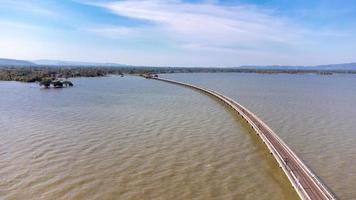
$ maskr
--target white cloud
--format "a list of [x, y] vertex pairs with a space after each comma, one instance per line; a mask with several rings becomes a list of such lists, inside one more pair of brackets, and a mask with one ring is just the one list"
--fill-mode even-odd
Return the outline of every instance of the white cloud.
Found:
[[271, 13], [272, 11], [249, 6], [241, 6], [227, 7], [211, 3], [206, 3], [194, 4], [177, 1], [143, 1], [132, 0], [128, 1], [123, 1], [95, 4], [108, 9], [115, 14], [123, 16], [151, 22], [160, 33], [165, 34], [178, 43], [194, 43], [203, 46], [207, 46], [223, 48], [226, 46], [242, 45], [247, 46], [257, 46], [266, 44], [289, 45], [295, 45], [302, 35], [302, 30], [298, 27], [291, 25], [290, 22], [279, 17], [274, 17]]
[[36, 25], [25, 23], [14, 21], [4, 20], [0, 20], [0, 29], [4, 32], [11, 30], [27, 30], [25, 31], [34, 30], [39, 30], [44, 29], [43, 27]]
[[28, 1], [6, 0], [2, 0], [0, 4], [0, 8], [5, 9], [14, 9], [23, 12], [29, 12], [42, 15], [53, 16], [57, 15], [57, 13], [53, 10], [52, 10], [40, 5], [37, 1]]
[[101, 27], [89, 28], [85, 30], [96, 34], [97, 34], [101, 36], [110, 38], [115, 39], [119, 39], [137, 36], [139, 33], [139, 29], [125, 27], [119, 26], [108, 26], [104, 27]]
[[[348, 49], [346, 41], [350, 41], [356, 37], [336, 29], [325, 27], [312, 28], [286, 17], [279, 16], [274, 10], [243, 4], [232, 6], [225, 6], [213, 1], [206, 1], [198, 3], [189, 3], [178, 0], [125, 0], [113, 2], [96, 2], [91, 4], [105, 8], [117, 15], [148, 22], [144, 27], [134, 31], [141, 35], [145, 35], [154, 32], [159, 34], [162, 40], [166, 40], [182, 51], [181, 54], [185, 56], [187, 65], [194, 65], [195, 62], [204, 65], [223, 63], [230, 66], [235, 66], [241, 64], [290, 64], [294, 65], [303, 64], [318, 64], [333, 61], [349, 59], [353, 53], [343, 54], [341, 49]], [[334, 54], [329, 58], [325, 58], [325, 54]], [[183, 62], [176, 56], [179, 61], [175, 60], [171, 62]], [[330, 45], [335, 49], [327, 49]], [[110, 32], [115, 35], [115, 30]]]

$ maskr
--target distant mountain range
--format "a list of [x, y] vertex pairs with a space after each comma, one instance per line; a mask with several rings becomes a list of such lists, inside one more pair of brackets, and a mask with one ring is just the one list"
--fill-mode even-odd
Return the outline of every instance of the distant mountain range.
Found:
[[[36, 60], [32, 61], [22, 60], [10, 59], [0, 58], [0, 66], [57, 66], [88, 66], [111, 67], [127, 67], [131, 65], [120, 64], [118, 63], [111, 63], [89, 62], [68, 61], [58, 60], [45, 60], [47, 59], [40, 60]], [[236, 68], [246, 69], [277, 70], [356, 70], [356, 63], [344, 63], [342, 64], [331, 64], [327, 65], [307, 66], [295, 66], [273, 65], [261, 66], [249, 65], [245, 65]]]
[[240, 66], [239, 68], [248, 69], [257, 69], [276, 70], [356, 70], [356, 63], [345, 63], [341, 64], [332, 64], [326, 65], [306, 66], [288, 66], [278, 65], [260, 66], [248, 65], [244, 66]]
[[22, 60], [10, 59], [0, 58], [0, 65], [4, 65], [17, 66], [31, 66], [36, 65], [35, 63], [28, 61]]
[[71, 61], [53, 60], [49, 60], [43, 59], [41, 60], [37, 60], [33, 61], [35, 64], [40, 65], [45, 65], [62, 66], [97, 66], [110, 67], [108, 66], [115, 67], [119, 67], [128, 66], [124, 64], [113, 63], [109, 63], [91, 62], [85, 62]]
[[10, 59], [0, 58], [0, 66], [49, 66], [92, 66], [111, 67], [120, 67], [129, 66], [127, 65], [115, 63], [108, 63], [90, 62], [84, 62], [72, 61], [52, 60], [45, 60], [47, 59], [30, 61], [22, 60]]

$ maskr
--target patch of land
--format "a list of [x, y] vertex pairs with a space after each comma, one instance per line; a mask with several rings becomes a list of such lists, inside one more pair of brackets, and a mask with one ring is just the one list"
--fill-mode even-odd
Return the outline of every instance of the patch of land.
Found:
[[[53, 84], [59, 83], [58, 87], [60, 87], [60, 83], [69, 78], [80, 77], [98, 77], [110, 75], [117, 75], [124, 76], [124, 74], [147, 75], [170, 73], [249, 73], [272, 74], [280, 73], [293, 74], [316, 74], [321, 75], [344, 74], [356, 74], [356, 70], [319, 70], [311, 69], [313, 70], [305, 69], [275, 69], [231, 68], [196, 68], [174, 67], [106, 67], [98, 66], [94, 67], [86, 66], [81, 67], [73, 66], [62, 66], [58, 67], [54, 66], [5, 66], [0, 66], [0, 80], [7, 81], [33, 82], [37, 82], [44, 86], [48, 86], [48, 83]], [[72, 85], [66, 82], [65, 81], [63, 85]]]

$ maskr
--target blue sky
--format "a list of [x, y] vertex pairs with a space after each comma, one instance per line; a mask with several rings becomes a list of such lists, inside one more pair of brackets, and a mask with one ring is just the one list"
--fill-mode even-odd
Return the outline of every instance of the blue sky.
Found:
[[41, 59], [52, 59], [99, 62], [114, 62], [134, 65], [227, 67], [243, 65], [268, 65], [272, 64], [289, 65], [310, 65], [352, 62], [356, 62], [356, 0], [333, 1], [329, 0], [228, 0], [224, 1], [212, 0], [153, 0], [149, 1], [135, 0], [121, 1], [69, 0], [28, 0], [24, 1], [0, 0], [0, 57], [32, 60]]

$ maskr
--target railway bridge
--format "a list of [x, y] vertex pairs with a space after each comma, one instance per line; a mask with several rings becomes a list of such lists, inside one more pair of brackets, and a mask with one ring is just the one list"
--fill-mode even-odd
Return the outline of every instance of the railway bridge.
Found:
[[335, 200], [336, 198], [333, 194], [319, 179], [303, 162], [287, 145], [279, 136], [260, 119], [256, 115], [234, 100], [224, 95], [212, 90], [207, 89], [190, 84], [156, 77], [152, 77], [152, 79], [166, 82], [191, 88], [199, 91], [216, 98], [230, 107], [248, 123], [262, 140], [276, 160], [278, 164], [285, 174], [299, 196], [303, 200]]

